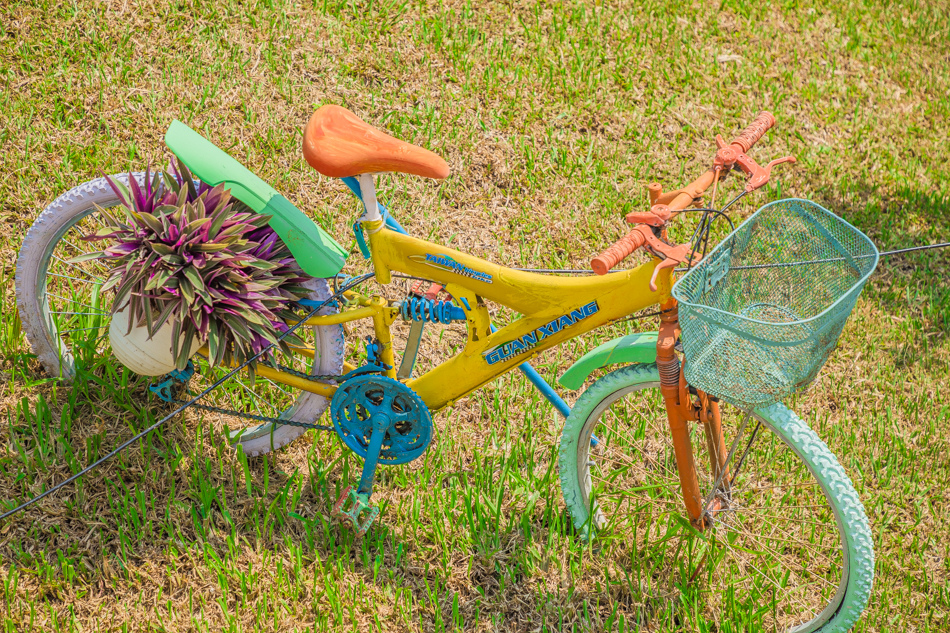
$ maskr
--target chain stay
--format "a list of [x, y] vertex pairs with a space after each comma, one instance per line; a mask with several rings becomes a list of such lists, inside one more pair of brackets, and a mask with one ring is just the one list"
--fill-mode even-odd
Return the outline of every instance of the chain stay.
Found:
[[[314, 430], [331, 431], [335, 430], [332, 425], [324, 425], [268, 416], [257, 415], [225, 408], [195, 403], [188, 405], [196, 409], [260, 422], [291, 426]], [[191, 401], [178, 399], [174, 395], [176, 385], [184, 386], [196, 372], [193, 364], [190, 360], [185, 369], [180, 371], [176, 370], [168, 374], [167, 378], [159, 383], [149, 385], [149, 390], [159, 397], [162, 401], [177, 405], [186, 405]], [[313, 382], [331, 383], [342, 378], [338, 375], [313, 375], [304, 373], [289, 367], [274, 363], [267, 365], [273, 368]]]
[[[259, 422], [298, 427], [310, 430], [329, 431], [337, 431], [333, 426], [293, 420], [276, 417], [252, 414], [231, 409], [196, 403], [191, 403], [190, 407], [203, 411], [236, 417]], [[186, 384], [196, 371], [190, 360], [185, 370], [171, 372], [163, 382], [150, 385], [149, 390], [158, 396], [162, 401], [177, 405], [188, 404], [189, 401], [177, 399], [173, 395], [173, 386]], [[346, 377], [338, 375], [311, 375], [280, 364], [267, 364], [273, 368], [313, 382], [332, 383]], [[350, 372], [358, 372], [360, 376], [369, 373], [375, 373], [384, 369], [370, 365]]]
[[[194, 403], [190, 407], [209, 412], [233, 416], [260, 422], [291, 426], [314, 430], [329, 431], [335, 431], [334, 427], [330, 425], [323, 425], [274, 417], [251, 414], [213, 406]], [[188, 401], [174, 399], [167, 401], [174, 404], [186, 404]]]

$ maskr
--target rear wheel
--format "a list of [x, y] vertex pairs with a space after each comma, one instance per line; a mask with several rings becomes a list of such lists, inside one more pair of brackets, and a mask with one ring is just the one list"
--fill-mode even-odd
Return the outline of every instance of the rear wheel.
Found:
[[[851, 482], [830, 450], [800, 418], [780, 404], [754, 411], [739, 440], [729, 468], [737, 474], [709, 528], [701, 532], [692, 527], [686, 517], [656, 365], [635, 365], [618, 369], [596, 382], [581, 396], [567, 420], [560, 445], [559, 464], [562, 490], [575, 526], [586, 536], [602, 535], [603, 555], [626, 574], [632, 601], [647, 618], [675, 610], [715, 622], [749, 622], [752, 629], [788, 631], [845, 631], [855, 622], [867, 603], [873, 578], [873, 549], [866, 516]], [[702, 425], [693, 424], [691, 437], [702, 494], [706, 496], [715, 484]], [[722, 406], [723, 431], [728, 449], [742, 425], [743, 412]]]
[[[108, 338], [113, 292], [100, 293], [100, 289], [108, 275], [108, 267], [96, 260], [74, 263], [69, 260], [83, 253], [95, 251], [97, 246], [81, 240], [106, 224], [107, 220], [96, 207], [107, 209], [119, 205], [119, 199], [103, 177], [79, 185], [59, 197], [40, 214], [28, 230], [18, 255], [15, 280], [17, 305], [26, 336], [44, 369], [70, 383], [75, 378], [77, 364], [111, 353]], [[203, 403], [248, 414], [307, 422], [317, 420], [328, 405], [327, 399], [319, 395], [298, 391], [259, 377], [253, 381], [244, 373], [239, 373], [206, 398]], [[297, 371], [313, 375], [339, 375], [342, 371], [344, 345], [342, 325], [298, 329], [312, 359], [303, 355], [281, 361]], [[303, 428], [285, 425], [261, 424], [228, 414], [205, 413], [215, 425], [233, 430], [232, 441], [250, 455], [257, 455], [283, 446], [303, 432]], [[200, 374], [192, 380], [191, 391], [211, 383], [227, 371], [222, 368], [211, 368], [200, 356], [193, 358]], [[331, 296], [326, 279], [312, 279], [307, 283], [312, 290], [310, 298], [319, 301]], [[120, 174], [111, 177], [128, 184], [129, 174]], [[133, 176], [141, 183], [144, 175], [136, 172]], [[323, 312], [336, 310], [328, 306]]]

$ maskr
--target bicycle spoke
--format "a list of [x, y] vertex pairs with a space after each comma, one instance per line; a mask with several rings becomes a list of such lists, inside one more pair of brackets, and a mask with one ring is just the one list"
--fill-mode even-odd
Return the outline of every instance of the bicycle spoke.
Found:
[[104, 283], [104, 280], [99, 278], [92, 275], [86, 270], [80, 267], [73, 263], [68, 262], [54, 255], [53, 254], [52, 259], [58, 261], [67, 267], [75, 269], [88, 274], [99, 283]]
[[[717, 516], [734, 512], [741, 512], [747, 515], [772, 519], [776, 519], [787, 522], [803, 523], [813, 525], [827, 525], [826, 521], [819, 521], [812, 519], [811, 520], [791, 517], [767, 513], [759, 512], [753, 509], [744, 508], [738, 509], [728, 508], [716, 512]], [[803, 506], [783, 506], [783, 508], [799, 508]]]
[[259, 395], [238, 379], [232, 381], [232, 384], [237, 384], [240, 389], [251, 397], [251, 403], [259, 415], [263, 415], [259, 407], [258, 403], [262, 402], [279, 414], [280, 409], [266, 399]]
[[[813, 545], [797, 539], [774, 537], [770, 536], [769, 540], [778, 543], [782, 543], [798, 545], [807, 550], [817, 553]], [[747, 530], [741, 529], [737, 529], [733, 526], [731, 530], [745, 536], [757, 539], [752, 533]], [[781, 555], [773, 549], [766, 547], [767, 550], [778, 558], [781, 558]]]
[[[734, 440], [726, 459], [726, 466], [730, 463], [735, 452], [739, 445], [739, 441], [752, 413], [746, 413]], [[724, 468], [719, 474], [714, 485], [710, 490], [703, 502], [701, 507], [703, 512], [708, 512], [710, 502], [718, 490], [724, 476], [728, 469]], [[746, 453], [751, 445], [751, 440], [746, 449]], [[754, 440], [754, 433], [751, 439]], [[758, 429], [758, 422], [756, 427]]]
[[88, 255], [92, 251], [86, 251], [72, 242], [68, 240], [64, 237], [62, 241], [71, 246], [82, 255]]
[[266, 381], [274, 388], [275, 388], [287, 396], [291, 396], [292, 394], [281, 386], [275, 381], [271, 379], [267, 378]]
[[97, 330], [104, 329], [109, 327], [108, 323], [107, 325], [103, 325], [91, 327], [80, 328], [76, 328], [70, 329], [60, 332], [61, 335], [63, 335], [74, 332], [82, 331]]
[[[74, 299], [69, 299], [65, 297], [47, 291], [46, 295], [72, 303], [76, 305], [94, 310], [99, 310], [94, 306], [79, 302]], [[109, 312], [100, 310], [99, 312], [100, 314], [109, 315]]]
[[68, 279], [92, 285], [97, 285], [103, 283], [102, 280], [94, 281], [69, 276], [57, 273], [48, 272], [47, 275], [50, 276]]
[[[819, 485], [815, 482], [803, 482], [798, 484], [788, 484], [781, 486], [756, 486], [736, 487], [732, 489], [735, 491], [741, 491], [745, 492], [752, 491], [760, 492], [765, 491], [773, 491], [780, 488], [789, 489], [811, 488], [815, 488]], [[825, 505], [814, 505], [810, 506], [806, 505], [800, 506], [784, 506], [787, 507], [809, 508], [828, 507]]]
[[725, 449], [726, 467], [715, 476], [709, 469], [719, 445], [699, 436], [704, 427], [695, 424], [696, 434], [690, 433], [700, 489], [708, 507], [715, 507], [713, 499], [720, 498], [725, 506], [713, 513], [711, 526], [699, 532], [686, 528], [679, 475], [661, 399], [638, 398], [639, 406], [628, 404], [633, 395], [603, 409], [598, 424], [589, 428], [601, 441], [591, 448], [586, 435], [578, 439], [577, 447], [586, 447], [583, 476], [597, 512], [597, 529], [612, 534], [607, 547], [625, 550], [627, 541], [641, 573], [652, 581], [641, 585], [636, 599], [648, 602], [684, 591], [697, 591], [707, 596], [712, 609], [729, 593], [737, 600], [775, 599], [774, 612], [764, 614], [769, 627], [784, 631], [793, 618], [811, 620], [836, 595], [842, 543], [829, 504], [820, 502], [823, 491], [799, 458], [756, 420], [749, 425], [749, 415], [729, 409], [723, 420], [723, 432], [732, 436]]

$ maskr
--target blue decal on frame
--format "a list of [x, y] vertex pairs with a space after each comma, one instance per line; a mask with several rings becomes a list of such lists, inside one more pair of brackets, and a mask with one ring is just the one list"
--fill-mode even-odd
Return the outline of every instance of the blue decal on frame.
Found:
[[518, 338], [499, 345], [483, 353], [487, 363], [491, 365], [505, 361], [511, 358], [525, 353], [536, 346], [541, 341], [591, 316], [599, 311], [599, 307], [596, 301], [593, 301], [549, 322]]
[[438, 269], [450, 272], [489, 284], [492, 284], [492, 275], [475, 270], [456, 261], [447, 255], [441, 254], [435, 255], [426, 253], [424, 256], [418, 255], [409, 255], [410, 259], [427, 264]]

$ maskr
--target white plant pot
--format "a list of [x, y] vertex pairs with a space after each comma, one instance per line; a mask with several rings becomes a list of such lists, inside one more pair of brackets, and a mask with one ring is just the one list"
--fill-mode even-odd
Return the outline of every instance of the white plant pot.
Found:
[[[153, 337], [149, 338], [147, 328], [144, 324], [140, 326], [133, 325], [129, 332], [130, 308], [127, 304], [123, 309], [113, 315], [109, 330], [110, 340], [113, 352], [122, 364], [135, 373], [146, 376], [161, 376], [176, 369], [172, 345], [172, 332], [174, 324], [170, 319], [157, 331]], [[201, 341], [195, 338], [188, 356], [193, 355], [201, 346]]]

